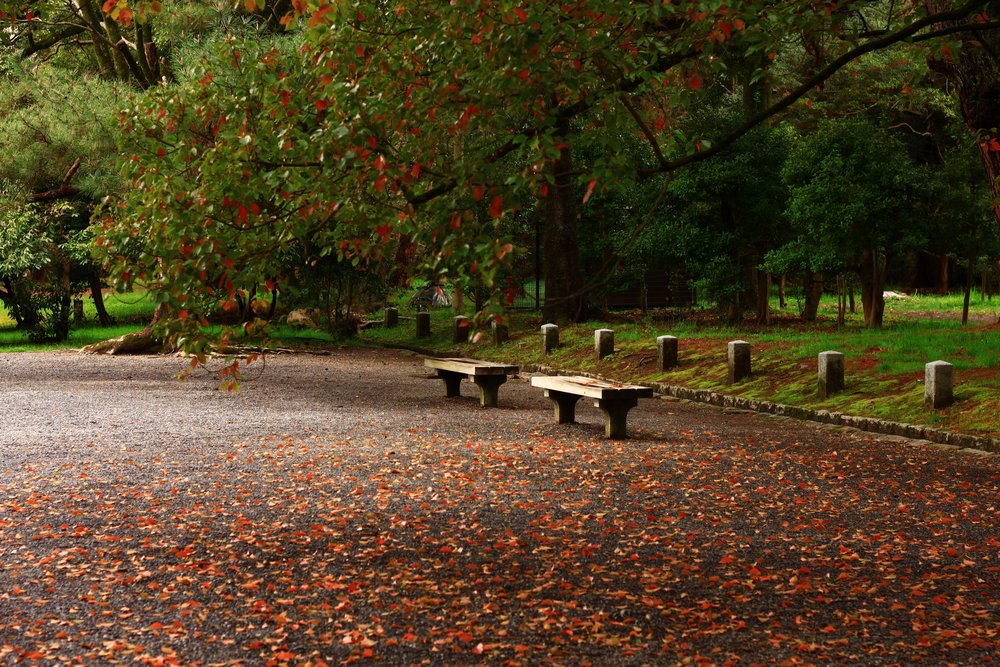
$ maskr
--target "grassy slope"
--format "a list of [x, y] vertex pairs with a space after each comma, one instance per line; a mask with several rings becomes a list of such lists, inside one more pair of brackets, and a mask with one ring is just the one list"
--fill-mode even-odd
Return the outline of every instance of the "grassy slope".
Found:
[[[533, 315], [519, 314], [514, 317], [510, 342], [494, 347], [488, 334], [477, 343], [451, 345], [451, 310], [438, 308], [432, 312], [432, 337], [416, 340], [412, 321], [404, 319], [396, 329], [370, 328], [359, 336], [359, 344], [400, 344], [522, 364], [539, 363], [631, 381], [654, 381], [725, 392], [748, 397], [919, 424], [972, 433], [1000, 434], [1000, 301], [973, 300], [973, 323], [963, 328], [955, 318], [961, 307], [960, 296], [915, 298], [888, 302], [886, 327], [876, 332], [862, 328], [859, 315], [850, 316], [844, 329], [836, 328], [834, 313], [826, 309], [818, 325], [802, 326], [790, 313], [795, 306], [780, 312], [776, 325], [762, 329], [718, 327], [706, 316], [674, 321], [624, 316], [615, 322], [590, 322], [561, 328], [562, 347], [548, 358], [541, 353], [540, 321]], [[58, 346], [30, 344], [0, 310], [0, 351], [71, 349], [141, 328], [151, 315], [152, 305], [140, 295], [107, 296], [108, 309], [121, 325], [106, 329], [95, 326], [92, 302], [85, 298], [86, 326], [75, 328], [68, 342]], [[931, 412], [923, 406], [923, 364], [938, 359], [949, 361], [956, 366], [956, 404], [946, 410]], [[815, 395], [818, 352], [838, 349], [846, 354], [847, 391], [823, 401]], [[754, 373], [750, 380], [734, 386], [726, 386], [726, 342], [739, 337], [752, 343]], [[323, 347], [332, 344], [328, 335], [282, 327], [273, 329], [274, 344], [285, 347]], [[680, 366], [668, 372], [656, 372], [655, 337], [667, 334], [680, 338]], [[612, 328], [616, 331], [616, 354], [600, 363], [593, 358], [593, 329]], [[401, 305], [403, 317], [413, 313]]]
[[[637, 317], [614, 322], [590, 322], [561, 328], [561, 349], [546, 358], [541, 352], [540, 320], [515, 315], [511, 341], [495, 348], [488, 335], [478, 342], [452, 346], [450, 334], [451, 311], [439, 310], [432, 312], [432, 337], [416, 340], [411, 321], [393, 330], [373, 329], [362, 334], [363, 341], [401, 344], [523, 364], [540, 363], [564, 369], [586, 371], [625, 381], [655, 381], [740, 395], [747, 397], [979, 434], [1000, 434], [1000, 324], [1000, 301], [977, 303], [973, 313], [978, 320], [963, 328], [953, 317], [956, 304], [933, 296], [890, 303], [886, 326], [880, 330], [865, 330], [856, 314], [842, 330], [837, 328], [834, 314], [826, 312], [817, 325], [803, 326], [791, 315], [782, 315], [775, 326], [762, 329], [717, 327], [704, 318], [669, 322]], [[923, 407], [923, 366], [939, 358], [955, 364], [956, 404], [937, 413]], [[823, 401], [816, 396], [817, 355], [824, 350], [839, 350], [846, 354], [847, 391]], [[735, 386], [726, 385], [726, 342], [739, 337], [752, 343], [753, 377]], [[655, 337], [668, 334], [679, 337], [680, 366], [668, 372], [656, 372]], [[597, 328], [615, 329], [616, 353], [602, 362], [593, 359], [593, 330]]]

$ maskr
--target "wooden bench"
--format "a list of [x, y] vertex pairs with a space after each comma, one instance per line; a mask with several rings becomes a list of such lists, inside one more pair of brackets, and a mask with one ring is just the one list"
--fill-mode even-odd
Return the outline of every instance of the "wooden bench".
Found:
[[653, 394], [652, 388], [643, 386], [617, 384], [578, 376], [533, 376], [530, 385], [542, 388], [545, 396], [553, 401], [556, 423], [573, 423], [575, 419], [575, 406], [581, 397], [595, 398], [595, 406], [603, 410], [605, 417], [606, 437], [614, 439], [626, 438], [626, 420], [628, 411], [637, 405], [639, 398], [650, 398]]
[[464, 358], [425, 358], [424, 362], [425, 366], [435, 369], [439, 378], [445, 382], [446, 397], [456, 397], [460, 395], [460, 382], [466, 377], [470, 379], [479, 387], [481, 407], [497, 407], [499, 386], [507, 381], [507, 377], [518, 372], [518, 366]]

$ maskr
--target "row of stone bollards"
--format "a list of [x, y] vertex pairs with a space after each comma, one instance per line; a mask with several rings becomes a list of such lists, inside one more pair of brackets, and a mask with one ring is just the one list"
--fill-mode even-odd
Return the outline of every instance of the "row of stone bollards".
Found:
[[[465, 316], [455, 316], [453, 320], [453, 343], [458, 344], [468, 342], [470, 338], [471, 325], [469, 319]], [[431, 323], [430, 312], [420, 311], [415, 314], [415, 334], [418, 339], [431, 336]], [[493, 340], [497, 346], [510, 339], [508, 326], [494, 320], [491, 324]], [[397, 326], [399, 322], [398, 308], [390, 307], [385, 309], [383, 323], [384, 327], [389, 328]]]
[[[935, 409], [947, 407], [954, 402], [953, 383], [953, 364], [938, 360], [925, 365], [924, 403]], [[818, 354], [817, 391], [823, 399], [845, 390], [845, 355], [838, 351], [825, 351]], [[733, 384], [751, 377], [751, 345], [746, 340], [729, 341], [727, 348], [728, 383]], [[657, 348], [657, 370], [661, 372], [669, 370], [678, 364], [678, 339], [674, 336], [660, 336], [656, 338]], [[596, 329], [594, 333], [595, 356], [598, 361], [614, 354], [614, 331], [610, 329]], [[559, 346], [559, 327], [554, 324], [546, 324], [541, 327], [544, 353], [549, 354]]]
[[[954, 403], [953, 380], [953, 364], [939, 360], [925, 364], [924, 402], [928, 406], [938, 410]], [[817, 392], [823, 399], [845, 390], [845, 355], [837, 351], [825, 351], [818, 354]], [[728, 370], [727, 379], [729, 384], [735, 384], [751, 376], [751, 344], [740, 339], [728, 342], [727, 357]], [[657, 370], [661, 372], [670, 370], [678, 365], [678, 337], [665, 335], [656, 338], [657, 350]], [[600, 361], [614, 353], [614, 331], [610, 329], [596, 329], [594, 333], [595, 358]], [[559, 348], [559, 326], [552, 323], [541, 325], [544, 353], [548, 354]], [[471, 328], [466, 316], [456, 316], [453, 320], [453, 339], [456, 344], [468, 342]], [[416, 315], [416, 334], [418, 338], [430, 336], [430, 313], [419, 311]], [[494, 344], [499, 345], [509, 339], [509, 331], [506, 325], [493, 321], [491, 327]], [[385, 310], [384, 325], [389, 328], [398, 325], [398, 309], [389, 307]]]

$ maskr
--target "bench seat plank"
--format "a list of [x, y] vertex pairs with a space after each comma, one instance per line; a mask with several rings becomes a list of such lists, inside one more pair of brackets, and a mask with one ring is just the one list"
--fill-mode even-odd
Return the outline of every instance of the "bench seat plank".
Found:
[[482, 407], [498, 407], [498, 388], [507, 381], [507, 376], [518, 374], [519, 366], [465, 358], [428, 358], [423, 359], [425, 366], [437, 370], [437, 376], [445, 382], [446, 397], [460, 397], [460, 385], [463, 378], [470, 378], [480, 390], [480, 403]]
[[611, 398], [632, 394], [639, 398], [649, 398], [653, 396], [652, 388], [639, 385], [629, 385], [605, 382], [600, 380], [579, 376], [533, 376], [530, 384], [541, 388], [577, 394], [581, 396], [598, 399]]
[[424, 358], [425, 366], [435, 369], [461, 373], [471, 376], [486, 375], [504, 375], [517, 374], [519, 366], [466, 358]]
[[606, 382], [578, 376], [533, 376], [531, 380], [531, 385], [544, 389], [544, 395], [552, 401], [557, 423], [573, 423], [575, 419], [575, 405], [581, 397], [594, 398], [594, 405], [602, 410], [605, 416], [605, 430], [607, 438], [620, 439], [626, 437], [626, 423], [628, 411], [637, 405], [639, 398], [649, 398], [653, 396], [652, 388], [639, 385], [629, 385]]

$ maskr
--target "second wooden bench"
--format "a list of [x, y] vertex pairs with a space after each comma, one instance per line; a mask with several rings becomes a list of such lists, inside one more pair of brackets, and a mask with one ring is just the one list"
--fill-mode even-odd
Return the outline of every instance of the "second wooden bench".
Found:
[[606, 437], [614, 439], [626, 438], [626, 420], [628, 411], [637, 405], [639, 398], [648, 398], [653, 396], [653, 388], [636, 385], [626, 385], [606, 382], [585, 377], [571, 376], [532, 376], [530, 385], [542, 388], [545, 396], [553, 401], [556, 423], [573, 423], [575, 419], [575, 407], [580, 398], [587, 397], [595, 399], [595, 406], [603, 410], [605, 417], [605, 427]]

